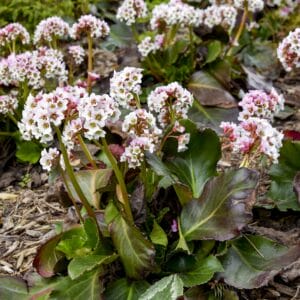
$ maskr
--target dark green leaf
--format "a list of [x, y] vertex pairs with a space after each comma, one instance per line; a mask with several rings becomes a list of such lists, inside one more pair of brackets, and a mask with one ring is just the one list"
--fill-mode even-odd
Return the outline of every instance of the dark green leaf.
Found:
[[[76, 178], [85, 196], [91, 205], [97, 208], [99, 208], [100, 195], [98, 191], [100, 189], [106, 187], [109, 182], [110, 178], [112, 174], [112, 169], [99, 169], [97, 170], [82, 170], [75, 173]], [[76, 193], [70, 180], [68, 179], [69, 186], [72, 194], [74, 198], [79, 198]]]
[[223, 271], [223, 268], [221, 264], [217, 258], [211, 255], [196, 262], [195, 267], [194, 269], [188, 272], [183, 273], [179, 274], [179, 275], [183, 282], [185, 287], [190, 287], [203, 284], [211, 280], [215, 272], [219, 272]]
[[213, 239], [221, 241], [228, 240], [238, 235], [240, 231], [251, 219], [252, 215], [251, 210], [255, 200], [254, 195], [255, 189], [258, 179], [258, 172], [243, 168], [236, 171], [231, 170], [211, 180], [206, 184], [201, 197], [197, 200], [190, 201], [183, 209], [181, 215], [181, 227], [183, 235], [187, 241], [196, 240]]
[[300, 205], [297, 199], [296, 194], [293, 188], [294, 179], [296, 175], [300, 170], [300, 142], [284, 141], [283, 146], [280, 151], [279, 163], [272, 166], [269, 173], [271, 176], [272, 181], [270, 190], [268, 195], [272, 198], [279, 209], [285, 212], [287, 209], [300, 210]]
[[153, 228], [151, 233], [150, 236], [151, 241], [155, 244], [164, 246], [165, 247], [166, 247], [168, 243], [168, 239], [166, 234], [164, 231], [156, 221], [154, 220], [153, 224]]
[[107, 300], [139, 300], [141, 295], [142, 294], [148, 289], [150, 285], [145, 281], [134, 281], [130, 282], [125, 278], [116, 281], [110, 285], [109, 285], [105, 291], [104, 298]]
[[222, 86], [217, 80], [208, 73], [204, 71], [198, 71], [192, 75], [189, 83], [188, 84], [188, 88], [193, 94], [196, 99], [203, 105], [212, 106], [216, 106], [224, 108], [229, 108], [236, 107], [237, 104], [233, 96], [226, 90]]
[[206, 59], [206, 63], [210, 63], [216, 60], [220, 54], [222, 50], [221, 42], [217, 40], [215, 40], [210, 43], [209, 43], [208, 47], [208, 51]]
[[16, 278], [6, 276], [8, 277], [0, 277], [0, 299], [6, 300], [4, 299], [17, 300], [29, 300], [28, 291], [28, 289], [26, 283], [21, 279]]
[[[109, 226], [111, 237], [120, 257], [128, 277], [139, 279], [144, 276], [142, 275], [152, 270], [155, 268], [154, 262], [155, 252], [153, 244], [143, 236], [139, 229], [129, 224], [119, 213], [111, 222]], [[109, 206], [113, 206], [112, 204]], [[108, 219], [106, 216], [106, 220]]]
[[19, 141], [21, 142], [17, 142], [17, 148], [16, 157], [22, 161], [25, 162], [33, 163], [33, 164], [38, 162], [40, 158], [41, 149], [42, 149], [40, 145], [34, 142], [30, 141]]
[[60, 234], [52, 238], [39, 248], [39, 249], [35, 258], [33, 262], [33, 265], [36, 269], [39, 274], [44, 277], [52, 277], [55, 273], [55, 267], [56, 265], [59, 261], [61, 259], [65, 256], [62, 252], [56, 250], [56, 247], [60, 240], [63, 234]]
[[118, 256], [115, 254], [111, 255], [107, 255], [109, 256], [101, 255], [89, 255], [81, 257], [75, 258], [69, 263], [68, 268], [68, 273], [70, 277], [72, 280], [77, 278], [82, 275], [82, 274], [95, 268], [96, 267], [101, 265], [110, 263], [115, 260]]
[[193, 193], [193, 197], [198, 198], [201, 194], [204, 186], [208, 179], [216, 174], [216, 165], [221, 156], [221, 152], [219, 139], [217, 135], [214, 131], [207, 129], [202, 132], [198, 131], [195, 125], [190, 122], [183, 123], [190, 135], [190, 142], [187, 150], [168, 162], [168, 166], [183, 184], [187, 184]]
[[259, 236], [244, 236], [232, 242], [232, 246], [221, 260], [224, 268], [224, 273], [220, 273], [226, 283], [240, 289], [248, 289], [257, 288], [266, 285], [275, 275], [279, 273], [282, 268], [287, 266], [296, 260], [300, 257], [300, 245], [289, 248], [279, 244], [269, 239]]
[[163, 278], [147, 289], [145, 293], [143, 293], [139, 299], [140, 300], [159, 300], [166, 299], [164, 300], [170, 299], [174, 300], [178, 298], [179, 296], [183, 295], [183, 283], [179, 276], [176, 274]]

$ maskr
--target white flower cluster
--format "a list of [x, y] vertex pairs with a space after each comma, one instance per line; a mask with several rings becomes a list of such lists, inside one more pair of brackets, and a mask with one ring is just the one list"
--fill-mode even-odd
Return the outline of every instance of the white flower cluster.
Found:
[[18, 102], [16, 93], [12, 92], [10, 94], [6, 95], [0, 95], [0, 114], [2, 114], [4, 115], [8, 113], [13, 113], [13, 112], [18, 106]]
[[240, 112], [239, 116], [239, 120], [241, 121], [249, 119], [251, 117], [255, 117], [273, 120], [274, 114], [278, 113], [279, 111], [284, 109], [284, 100], [283, 96], [278, 94], [276, 90], [273, 88], [270, 93], [268, 93], [258, 90], [252, 90], [245, 95], [242, 100], [239, 104], [242, 108], [242, 112]]
[[68, 24], [62, 18], [55, 16], [54, 17], [50, 17], [41, 21], [37, 26], [34, 33], [34, 39], [33, 37], [34, 44], [43, 43], [47, 43], [51, 42], [55, 39], [59, 39], [61, 38], [68, 37], [70, 33], [70, 28]]
[[207, 27], [212, 28], [215, 26], [221, 26], [226, 29], [230, 31], [234, 28], [236, 22], [237, 14], [237, 10], [233, 6], [227, 5], [213, 5], [211, 6], [210, 6], [204, 10], [204, 18], [203, 22]]
[[84, 61], [85, 53], [84, 49], [80, 46], [78, 45], [68, 46], [68, 52], [71, 56], [75, 63], [75, 64], [79, 65]]
[[142, 74], [143, 69], [131, 67], [125, 67], [122, 71], [118, 72], [114, 72], [113, 76], [110, 81], [110, 94], [113, 99], [117, 101], [119, 105], [125, 108], [129, 109], [133, 109], [137, 108], [137, 101], [136, 99], [137, 95], [141, 94], [141, 90]]
[[57, 148], [50, 148], [47, 150], [48, 149], [43, 149], [41, 153], [40, 163], [43, 169], [49, 172], [50, 172], [53, 167], [58, 163], [60, 154]]
[[152, 12], [152, 17], [150, 21], [151, 29], [153, 30], [166, 27], [165, 26], [179, 25], [183, 27], [192, 26], [199, 26], [202, 22], [203, 10], [197, 9], [190, 5], [184, 3], [180, 0], [172, 0], [166, 4], [165, 3], [155, 6]]
[[85, 15], [81, 16], [77, 23], [73, 24], [72, 28], [71, 29], [71, 37], [74, 39], [79, 39], [82, 34], [87, 35], [85, 34], [89, 34], [94, 38], [102, 38], [106, 37], [109, 33], [110, 29], [108, 25], [105, 21], [99, 19], [91, 15]]
[[193, 101], [193, 97], [191, 93], [176, 82], [172, 82], [166, 86], [162, 86], [158, 87], [153, 91], [149, 95], [147, 100], [148, 102], [148, 106], [150, 111], [155, 111], [158, 115], [158, 120], [161, 127], [164, 128], [168, 125], [173, 123], [177, 120], [182, 119], [186, 119], [188, 110], [192, 105]]
[[159, 142], [159, 139], [162, 132], [156, 125], [156, 121], [155, 117], [144, 109], [139, 109], [132, 112], [125, 117], [122, 128], [123, 131], [129, 134], [131, 141], [129, 145], [125, 149], [125, 150], [120, 159], [122, 161], [127, 161], [129, 165], [129, 168], [135, 168], [141, 165], [141, 161], [143, 160], [145, 151], [154, 152]]
[[129, 26], [135, 23], [137, 18], [144, 18], [146, 17], [148, 12], [146, 4], [143, 0], [125, 0], [119, 8], [117, 12], [116, 18], [121, 21], [127, 23], [125, 24]]
[[279, 151], [282, 145], [283, 134], [275, 128], [273, 128], [269, 121], [273, 119], [275, 113], [283, 109], [284, 100], [282, 96], [277, 93], [273, 88], [269, 94], [262, 91], [256, 91], [258, 90], [251, 91], [245, 95], [240, 104], [243, 109], [239, 115], [240, 124], [236, 124], [227, 122], [222, 122], [221, 127], [224, 131], [225, 136], [229, 139], [233, 151], [245, 154], [253, 152], [262, 153], [266, 155], [275, 163], [277, 163], [279, 155]]
[[262, 153], [268, 156], [274, 163], [278, 163], [279, 151], [282, 145], [283, 134], [276, 129], [265, 119], [256, 118], [251, 117], [237, 125], [233, 123], [225, 122], [221, 122], [221, 127], [224, 131], [225, 136], [229, 138], [234, 152], [240, 152], [244, 154], [250, 153], [252, 151], [257, 151], [258, 153]]
[[11, 23], [0, 29], [0, 46], [4, 46], [8, 43], [12, 43], [10, 42], [15, 41], [18, 39], [23, 43], [21, 44], [28, 44], [30, 41], [30, 37], [28, 32], [21, 24], [17, 23]]
[[44, 77], [50, 79], [57, 79], [61, 82], [65, 82], [67, 79], [67, 73], [66, 66], [63, 59], [63, 54], [57, 50], [45, 48], [39, 48], [38, 50], [31, 52], [28, 51], [17, 55], [11, 54], [8, 58], [0, 60], [0, 85], [8, 86], [11, 85], [17, 85], [22, 82], [26, 81], [29, 85], [35, 89], [41, 88], [44, 84]]
[[277, 51], [277, 55], [285, 70], [289, 72], [296, 68], [300, 68], [300, 28], [296, 28], [295, 30], [290, 32], [287, 37], [285, 37], [279, 45]]
[[159, 50], [162, 49], [164, 41], [164, 35], [165, 34], [155, 35], [154, 39], [149, 36], [143, 39], [138, 46], [138, 50], [143, 58], [147, 56], [151, 53], [154, 53]]
[[81, 102], [78, 107], [79, 116], [83, 121], [84, 135], [88, 140], [98, 139], [105, 136], [104, 128], [109, 120], [111, 122], [116, 122], [119, 118], [121, 113], [116, 102], [108, 95], [96, 95], [93, 93], [86, 98], [83, 98]]
[[251, 12], [255, 12], [262, 11], [264, 8], [264, 1], [262, 0], [233, 0], [233, 5], [238, 9], [244, 9], [245, 7], [246, 2], [248, 6], [248, 10]]

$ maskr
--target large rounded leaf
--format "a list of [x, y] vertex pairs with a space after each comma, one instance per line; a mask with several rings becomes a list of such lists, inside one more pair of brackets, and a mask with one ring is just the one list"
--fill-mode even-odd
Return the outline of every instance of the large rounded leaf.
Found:
[[222, 241], [231, 239], [239, 234], [240, 230], [250, 221], [252, 216], [251, 209], [255, 201], [254, 196], [258, 178], [258, 173], [252, 170], [243, 168], [236, 171], [231, 170], [209, 181], [205, 186], [202, 194], [199, 199], [190, 201], [183, 209], [181, 214], [180, 221], [182, 233], [186, 241], [212, 239]]
[[297, 198], [294, 188], [294, 182], [296, 174], [300, 171], [300, 142], [285, 141], [280, 151], [279, 164], [272, 166], [269, 173], [272, 179], [269, 195], [275, 203], [279, 210], [286, 211], [287, 209], [300, 210], [300, 205]]
[[236, 107], [237, 104], [233, 96], [226, 90], [222, 86], [213, 76], [208, 73], [204, 71], [198, 71], [193, 74], [189, 83], [188, 84], [188, 89], [192, 92], [195, 97], [202, 105], [223, 107], [224, 108], [229, 108]]
[[219, 274], [224, 278], [226, 283], [240, 289], [248, 289], [257, 288], [266, 285], [282, 268], [287, 266], [296, 260], [300, 257], [300, 245], [289, 248], [279, 244], [269, 239], [259, 236], [245, 236], [232, 242], [231, 247], [222, 259], [222, 263], [224, 268], [224, 273]]
[[167, 165], [170, 169], [178, 178], [180, 182], [188, 186], [191, 190], [194, 198], [198, 198], [201, 194], [204, 186], [208, 179], [216, 174], [216, 165], [221, 156], [221, 149], [219, 139], [217, 135], [213, 130], [207, 129], [202, 132], [198, 131], [195, 125], [191, 122], [182, 122], [182, 123], [190, 134], [190, 142], [186, 151], [180, 154], [178, 154], [167, 163]]
[[154, 245], [148, 240], [144, 236], [140, 231], [140, 230], [133, 225], [130, 225], [120, 214], [111, 202], [106, 209], [106, 221], [109, 225], [110, 234], [125, 269], [127, 276], [133, 278], [138, 279], [142, 278], [144, 274], [154, 269], [155, 265], [154, 261], [155, 253]]

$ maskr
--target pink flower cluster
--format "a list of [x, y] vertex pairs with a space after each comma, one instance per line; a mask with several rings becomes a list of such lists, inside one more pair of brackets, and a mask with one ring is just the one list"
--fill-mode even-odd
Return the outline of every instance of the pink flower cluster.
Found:
[[0, 46], [5, 46], [5, 45], [14, 41], [19, 40], [24, 44], [29, 44], [30, 40], [30, 37], [28, 32], [21, 24], [17, 23], [11, 23], [0, 29]]
[[43, 169], [49, 172], [50, 172], [53, 167], [58, 164], [60, 153], [57, 148], [50, 148], [47, 150], [48, 149], [43, 149], [41, 153], [40, 163]]
[[146, 17], [148, 12], [146, 4], [143, 0], [125, 0], [119, 8], [117, 12], [116, 18], [121, 21], [126, 23], [129, 26], [135, 23], [137, 18], [144, 18]]
[[239, 115], [240, 124], [236, 124], [227, 122], [222, 122], [221, 127], [224, 131], [225, 136], [227, 137], [233, 150], [244, 154], [257, 153], [265, 154], [267, 156], [275, 163], [277, 163], [279, 155], [279, 151], [282, 145], [283, 134], [275, 128], [273, 128], [269, 121], [273, 119], [274, 114], [283, 108], [284, 101], [283, 97], [276, 92], [274, 88], [270, 93], [254, 90], [246, 94], [240, 103], [242, 110]]
[[276, 90], [273, 87], [271, 91], [272, 92], [268, 93], [258, 90], [252, 90], [245, 95], [242, 100], [239, 104], [243, 109], [239, 116], [239, 120], [241, 121], [249, 119], [251, 117], [257, 117], [266, 119], [273, 120], [274, 115], [284, 108], [284, 100], [283, 96], [278, 94]]
[[74, 40], [79, 39], [82, 34], [86, 35], [87, 34], [94, 38], [102, 38], [106, 37], [109, 33], [110, 29], [108, 25], [105, 21], [99, 19], [91, 15], [85, 15], [80, 17], [77, 23], [73, 24], [73, 25], [71, 29], [71, 36]]
[[34, 33], [34, 39], [33, 37], [34, 44], [44, 43], [48, 43], [53, 41], [55, 39], [60, 39], [66, 37], [68, 37], [70, 33], [70, 28], [68, 24], [62, 18], [55, 16], [43, 20], [38, 24]]
[[287, 37], [285, 37], [281, 43], [279, 45], [277, 51], [277, 55], [284, 68], [288, 72], [300, 67], [300, 28], [296, 28], [295, 30], [290, 32]]

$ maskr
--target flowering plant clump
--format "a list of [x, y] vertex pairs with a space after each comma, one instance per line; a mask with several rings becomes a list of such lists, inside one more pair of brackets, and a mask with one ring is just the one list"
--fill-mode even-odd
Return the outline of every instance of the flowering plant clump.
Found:
[[289, 35], [285, 38], [283, 40], [279, 45], [277, 51], [277, 55], [285, 70], [289, 72], [293, 69], [299, 68], [300, 66], [300, 28], [298, 28], [293, 31], [289, 33]]

